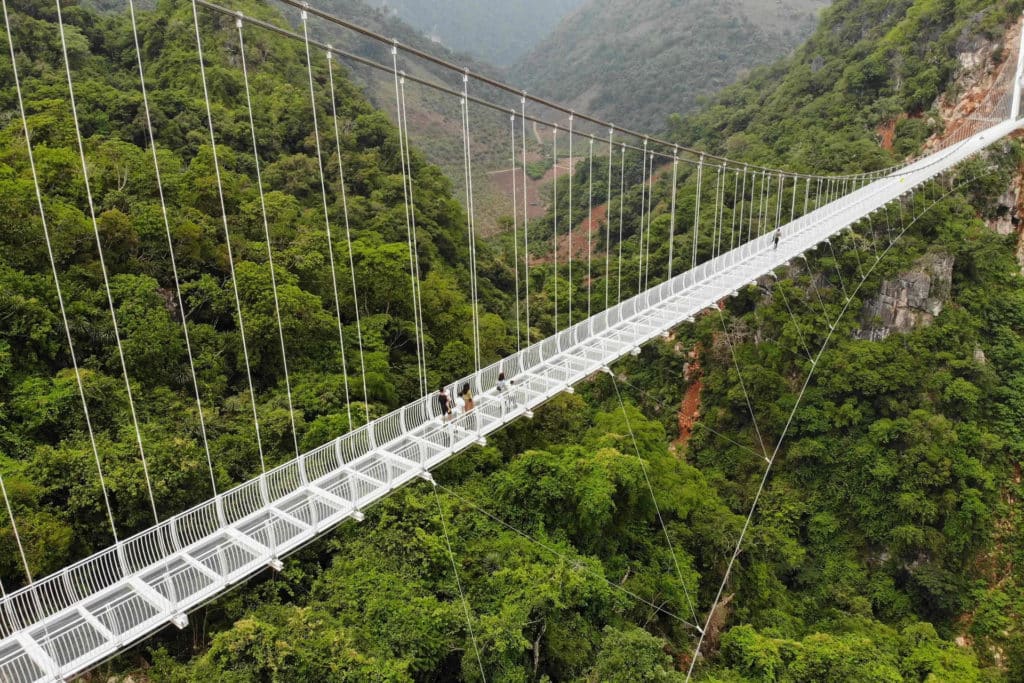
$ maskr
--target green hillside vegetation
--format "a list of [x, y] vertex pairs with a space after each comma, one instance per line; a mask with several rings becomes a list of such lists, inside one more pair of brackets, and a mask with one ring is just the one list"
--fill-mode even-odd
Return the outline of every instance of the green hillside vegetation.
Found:
[[628, 128], [650, 132], [662, 131], [669, 114], [692, 112], [702, 97], [711, 96], [755, 66], [772, 62], [797, 46], [815, 29], [817, 12], [828, 3], [824, 0], [786, 0], [772, 4], [756, 0], [661, 0], [639, 3], [623, 0], [589, 1], [565, 19], [550, 36], [509, 70], [530, 91]]
[[[691, 604], [701, 620], [718, 589], [765, 466], [736, 370], [742, 371], [764, 441], [776, 440], [797, 408], [725, 593], [728, 603], [711, 632], [699, 679], [710, 681], [1012, 681], [1024, 678], [1020, 484], [1013, 479], [1024, 453], [1024, 288], [1012, 243], [983, 224], [1024, 159], [1018, 143], [1008, 142], [889, 211], [887, 224], [924, 214], [856, 292], [798, 406], [795, 399], [811, 365], [801, 349], [822, 344], [851, 284], [880, 247], [880, 218], [808, 255], [810, 263], [740, 292], [721, 314], [706, 315], [593, 379], [438, 470], [436, 490], [420, 481], [370, 509], [362, 524], [349, 524], [194, 614], [187, 631], [166, 630], [97, 673], [165, 681], [682, 681], [693, 648]], [[859, 171], [888, 166], [899, 159], [878, 147], [873, 127], [897, 111], [920, 112], [948, 85], [961, 36], [999, 38], [1022, 4], [915, 0], [885, 12], [876, 0], [841, 0], [797, 56], [730, 89], [708, 112], [673, 122], [674, 135], [750, 160]], [[178, 315], [166, 297], [173, 287], [143, 127], [130, 33], [124, 19], [69, 6], [66, 15], [103, 239], [161, 512], [177, 510], [209, 495]], [[35, 573], [45, 573], [110, 542], [43, 245], [19, 122], [11, 116], [0, 133], [0, 463]], [[141, 18], [161, 157], [218, 482], [224, 488], [258, 468], [188, 8], [164, 2]], [[254, 85], [272, 233], [302, 446], [315, 446], [348, 428], [301, 46], [249, 30], [245, 42]], [[30, 4], [12, 16], [37, 154], [89, 402], [122, 534], [151, 523], [84, 201], [50, 7]], [[351, 391], [377, 415], [417, 393], [396, 130], [341, 78], [343, 145], [369, 374], [367, 397], [354, 375], [354, 311], [350, 292], [341, 288]], [[290, 435], [232, 20], [203, 15], [216, 117], [236, 262], [268, 456], [272, 463], [290, 457]], [[441, 172], [414, 153], [431, 385], [460, 375], [471, 359], [464, 216]], [[860, 306], [893, 276], [933, 249], [956, 257], [951, 298], [933, 324], [877, 342], [854, 339]], [[514, 349], [508, 235], [480, 253], [487, 360]], [[530, 276], [535, 337], [553, 328], [554, 284], [585, 301], [584, 276], [539, 266]], [[696, 349], [702, 369], [701, 425], [681, 451], [671, 450], [690, 351]], [[623, 245], [627, 295], [636, 289], [641, 162], [628, 154]], [[653, 187], [652, 282], [666, 272], [670, 189], [664, 176]], [[689, 258], [697, 182], [685, 168], [678, 196], [677, 270]], [[23, 583], [9, 526], [3, 526], [0, 577], [8, 589]], [[574, 213], [587, 211], [586, 166], [572, 176]], [[907, 70], [880, 72], [867, 87], [856, 78], [898, 54]], [[913, 123], [897, 136], [898, 149], [914, 149], [928, 131]], [[594, 160], [594, 204], [607, 196], [606, 163]], [[340, 221], [340, 187], [334, 169], [328, 175], [331, 220]], [[550, 217], [535, 222], [538, 256], [554, 226]], [[699, 252], [709, 254], [712, 215], [702, 214]], [[14, 112], [13, 84], [5, 79], [0, 94]], [[595, 307], [604, 306], [604, 280], [594, 281]], [[246, 11], [274, 19], [274, 12], [253, 3]]]

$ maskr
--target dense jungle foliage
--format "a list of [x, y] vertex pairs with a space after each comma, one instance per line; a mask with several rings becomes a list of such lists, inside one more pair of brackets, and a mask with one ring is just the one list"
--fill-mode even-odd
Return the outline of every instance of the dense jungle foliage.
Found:
[[827, 0], [717, 0], [649, 0], [639, 3], [623, 0], [589, 0], [568, 16], [546, 37], [508, 70], [510, 79], [521, 82], [530, 91], [620, 125], [646, 132], [663, 132], [669, 114], [697, 111], [701, 101], [745, 75], [750, 69], [771, 62], [789, 53], [814, 30], [820, 10], [828, 4]]
[[[686, 620], [704, 623], [765, 470], [762, 447], [784, 442], [711, 626], [697, 677], [711, 681], [992, 681], [1024, 678], [1019, 471], [1024, 443], [1024, 287], [1010, 242], [984, 225], [1023, 159], [1017, 143], [1006, 143], [824, 248], [730, 300], [722, 313], [709, 313], [580, 387], [439, 469], [436, 490], [424, 482], [408, 487], [286, 562], [192, 615], [187, 631], [166, 631], [103, 669], [164, 681], [410, 681], [475, 680], [682, 681], [696, 640]], [[193, 341], [217, 481], [223, 488], [259, 470], [188, 5], [166, 2], [140, 17], [158, 144], [185, 307], [178, 311], [143, 120], [130, 30], [124, 17], [66, 7], [76, 87], [106, 260], [161, 513], [172, 512], [208, 496], [208, 479], [181, 331], [184, 316]], [[340, 76], [342, 149], [368, 373], [368, 396], [357, 377], [353, 295], [340, 286], [347, 366], [341, 363], [302, 46], [248, 30], [246, 36], [276, 267], [301, 446], [314, 446], [347, 429], [344, 386], [377, 415], [417, 393], [397, 131]], [[705, 114], [672, 123], [679, 138], [742, 158], [812, 170], [870, 171], [899, 161], [879, 147], [873, 129], [897, 112], [922, 113], [949, 84], [962, 39], [999, 39], [1020, 3], [843, 0], [797, 56], [727, 91]], [[13, 114], [0, 131], [0, 463], [34, 572], [43, 574], [110, 541], [36, 208], [19, 119]], [[62, 287], [120, 532], [126, 534], [151, 522], [88, 214], [51, 7], [19, 2], [11, 19]], [[291, 435], [233, 21], [202, 14], [229, 225], [265, 448], [272, 463], [291, 456]], [[413, 152], [431, 386], [462, 374], [471, 363], [465, 218], [450, 183]], [[951, 297], [933, 324], [875, 342], [859, 339], [861, 306], [890, 278], [934, 252], [955, 258]], [[479, 259], [487, 359], [515, 349], [511, 259], [506, 235], [483, 247]], [[638, 156], [627, 154], [623, 219], [624, 295], [636, 290], [642, 173]], [[670, 185], [663, 174], [653, 188], [650, 280], [666, 272]], [[676, 272], [689, 260], [697, 184], [689, 166], [681, 178], [677, 205]], [[530, 275], [536, 337], [552, 329], [554, 270], [543, 265]], [[606, 200], [607, 158], [595, 161], [591, 203], [585, 164], [572, 176], [574, 216]], [[699, 377], [700, 420], [686, 443], [677, 441], [679, 400]], [[336, 256], [345, 254], [338, 166], [325, 162]], [[334, 159], [325, 65], [319, 64], [319, 109], [325, 161]], [[2, 529], [4, 586], [23, 582], [9, 525]], [[558, 272], [559, 288], [584, 302], [588, 286], [580, 269]], [[713, 221], [733, 219], [729, 208], [721, 218], [701, 214], [699, 256], [710, 254]], [[853, 77], [899, 57], [906, 71], [882, 70], [867, 86]], [[896, 150], [913, 150], [929, 131], [908, 126]], [[9, 72], [3, 72], [4, 111], [17, 111]], [[870, 266], [903, 226], [909, 230], [872, 270]], [[533, 225], [539, 237], [556, 229], [551, 215]], [[604, 306], [604, 280], [592, 285], [595, 307]], [[611, 219], [617, 227], [618, 184], [613, 178]], [[347, 258], [338, 257], [338, 281], [348, 283]], [[272, 18], [273, 12], [252, 3], [245, 12]], [[559, 216], [567, 216], [567, 192], [559, 190]], [[706, 206], [716, 188], [708, 182], [700, 188]]]

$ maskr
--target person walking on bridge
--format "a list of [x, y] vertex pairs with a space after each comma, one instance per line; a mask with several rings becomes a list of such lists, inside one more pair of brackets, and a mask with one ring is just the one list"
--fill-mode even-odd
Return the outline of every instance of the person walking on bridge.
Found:
[[444, 422], [448, 422], [450, 420], [452, 413], [452, 403], [444, 385], [443, 384], [440, 388], [437, 399], [440, 410], [440, 414]]
[[774, 234], [773, 243], [773, 249], [777, 250], [781, 235], [781, 228], [777, 228]]

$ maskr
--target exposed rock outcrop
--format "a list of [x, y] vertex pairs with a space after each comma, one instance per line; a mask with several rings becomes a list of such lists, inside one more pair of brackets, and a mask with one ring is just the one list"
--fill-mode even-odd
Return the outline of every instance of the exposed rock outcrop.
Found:
[[1000, 235], [1009, 235], [1017, 232], [1020, 221], [1019, 211], [1021, 202], [1019, 187], [1020, 177], [1015, 177], [1012, 181], [1010, 186], [1004, 194], [999, 197], [994, 217], [990, 218], [986, 221], [991, 230]]
[[941, 311], [944, 304], [950, 297], [954, 256], [941, 251], [933, 251], [921, 257], [912, 268], [894, 278], [883, 282], [878, 295], [865, 303], [861, 316], [861, 329], [854, 336], [864, 339], [881, 340], [893, 333], [905, 333], [917, 327], [929, 324]]

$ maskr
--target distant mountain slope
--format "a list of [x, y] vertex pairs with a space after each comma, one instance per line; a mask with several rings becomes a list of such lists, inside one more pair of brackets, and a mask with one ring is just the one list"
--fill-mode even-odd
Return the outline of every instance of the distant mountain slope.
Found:
[[514, 80], [536, 94], [551, 97], [585, 111], [631, 127], [652, 130], [664, 129], [668, 115], [692, 110], [700, 96], [709, 95], [731, 83], [753, 66], [767, 63], [789, 52], [813, 31], [818, 11], [830, 3], [826, 0], [779, 0], [769, 3], [762, 0], [650, 0], [640, 3], [624, 0], [591, 0], [563, 21], [555, 31], [512, 69]]
[[369, 4], [393, 12], [404, 21], [453, 50], [466, 53], [498, 65], [508, 65], [521, 58], [553, 30], [564, 17], [582, 4], [585, 0], [518, 0], [511, 2], [504, 0], [436, 0], [426, 3], [421, 0], [368, 0]]

